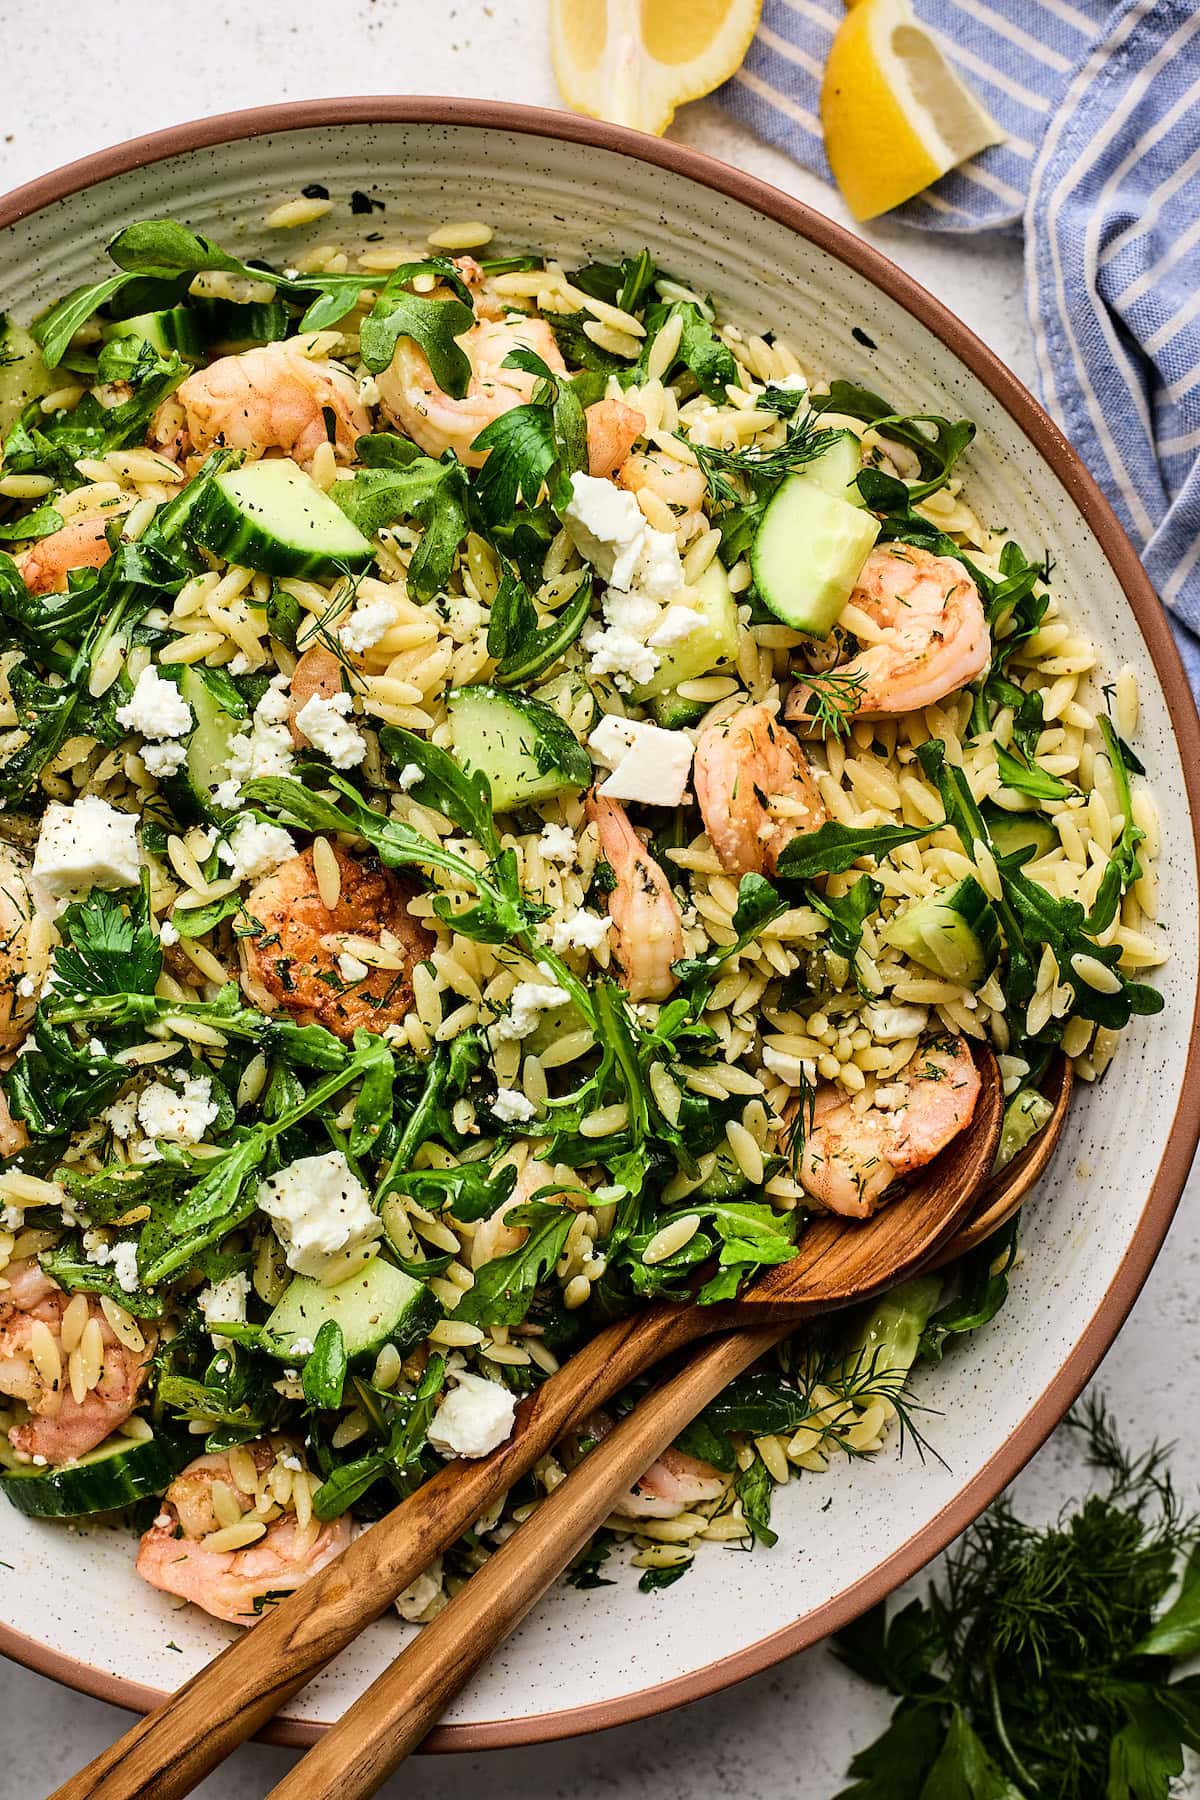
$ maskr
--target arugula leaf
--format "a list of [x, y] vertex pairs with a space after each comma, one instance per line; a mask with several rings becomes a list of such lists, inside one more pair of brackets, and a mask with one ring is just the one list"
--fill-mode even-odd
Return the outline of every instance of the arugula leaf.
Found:
[[4, 445], [4, 465], [13, 473], [50, 473], [63, 485], [72, 489], [81, 483], [75, 463], [143, 440], [150, 418], [188, 372], [188, 366], [175, 352], [164, 359], [141, 339], [120, 340], [137, 351], [122, 370], [120, 379], [134, 388], [128, 399], [106, 408], [92, 391], [85, 394], [73, 409], [46, 416], [36, 401], [10, 431]]
[[852, 963], [861, 944], [864, 922], [878, 907], [883, 894], [882, 885], [864, 873], [844, 896], [834, 898], [820, 893], [811, 885], [806, 888], [806, 902], [830, 922], [829, 941], [832, 949]]
[[777, 864], [777, 875], [780, 880], [810, 880], [818, 874], [846, 872], [863, 856], [872, 856], [878, 861], [900, 845], [918, 840], [941, 828], [940, 824], [915, 827], [850, 827], [828, 820], [818, 830], [798, 835], [784, 847]]
[[1045, 772], [997, 744], [995, 754], [1003, 785], [1027, 797], [1044, 800], [1056, 800], [1068, 798], [1072, 790], [1068, 783]]
[[219, 900], [210, 902], [202, 906], [189, 908], [178, 906], [173, 909], [171, 917], [172, 925], [182, 938], [192, 939], [204, 936], [225, 920], [238, 914], [244, 907], [244, 899], [240, 893], [233, 893]]
[[510, 1210], [505, 1216], [508, 1225], [528, 1227], [526, 1239], [516, 1251], [488, 1262], [477, 1271], [474, 1285], [463, 1297], [455, 1311], [455, 1318], [472, 1325], [512, 1325], [524, 1321], [539, 1285], [548, 1278], [562, 1252], [575, 1215], [569, 1207], [542, 1201], [532, 1201]]
[[778, 1534], [770, 1527], [770, 1521], [774, 1490], [774, 1482], [764, 1464], [757, 1458], [747, 1469], [739, 1472], [734, 1481], [734, 1492], [741, 1503], [743, 1515], [750, 1526], [755, 1540], [770, 1549], [778, 1540]]
[[656, 303], [646, 308], [643, 320], [646, 335], [639, 360], [630, 367], [622, 378], [628, 384], [643, 384], [648, 377], [648, 357], [655, 339], [671, 319], [678, 317], [682, 320], [680, 341], [672, 361], [661, 377], [666, 383], [681, 366], [689, 371], [707, 397], [715, 401], [725, 401], [725, 386], [737, 382], [737, 366], [732, 353], [694, 302], [673, 301]]
[[1019, 1214], [999, 1231], [965, 1256], [957, 1266], [959, 1291], [956, 1297], [932, 1315], [921, 1334], [918, 1356], [932, 1362], [941, 1362], [949, 1339], [978, 1330], [994, 1318], [1006, 1301], [1008, 1294], [1008, 1277], [1016, 1259], [1019, 1229]]
[[680, 984], [688, 993], [694, 1009], [698, 1009], [701, 997], [711, 986], [723, 963], [746, 948], [768, 924], [788, 910], [788, 904], [769, 881], [760, 875], [751, 873], [742, 876], [739, 884], [737, 905], [732, 916], [732, 923], [737, 936], [732, 944], [720, 947], [702, 957], [681, 959], [672, 965], [672, 970]]
[[499, 661], [491, 682], [502, 687], [528, 682], [547, 671], [577, 638], [590, 612], [592, 593], [591, 573], [584, 575], [567, 606], [544, 627], [538, 626], [535, 604], [514, 566], [501, 558], [502, 579], [491, 609], [487, 636], [488, 652]]
[[644, 1594], [662, 1590], [671, 1586], [685, 1575], [692, 1565], [690, 1559], [668, 1566], [647, 1568], [643, 1571], [638, 1582], [638, 1591]]
[[573, 284], [591, 297], [603, 300], [635, 315], [659, 273], [649, 250], [645, 248], [635, 257], [624, 258], [618, 265], [594, 263], [574, 272], [571, 278]]
[[[416, 598], [427, 601], [447, 588], [458, 549], [469, 529], [467, 475], [461, 464], [416, 455], [403, 466], [371, 466], [357, 472], [350, 481], [336, 483], [332, 492], [338, 505], [366, 536], [373, 537], [383, 528], [405, 518], [417, 518], [424, 532], [409, 565], [408, 584]], [[374, 453], [367, 449], [378, 441], [374, 436], [357, 440], [356, 451], [360, 459], [371, 464]]]
[[969, 420], [949, 421], [938, 415], [897, 415], [886, 400], [868, 390], [843, 381], [833, 381], [827, 394], [813, 396], [810, 403], [814, 411], [830, 410], [866, 421], [884, 436], [904, 444], [917, 454], [925, 480], [907, 489], [909, 504], [915, 503], [944, 485], [960, 456], [975, 438], [975, 425]]
[[165, 1299], [136, 1289], [131, 1293], [123, 1289], [111, 1269], [99, 1266], [87, 1258], [78, 1235], [65, 1239], [52, 1249], [41, 1253], [38, 1260], [44, 1271], [68, 1293], [84, 1292], [105, 1295], [136, 1318], [159, 1318], [165, 1309]]
[[313, 1410], [333, 1410], [341, 1406], [348, 1364], [341, 1325], [334, 1319], [326, 1319], [320, 1327], [311, 1352], [304, 1361], [302, 1372], [302, 1384], [305, 1402]]
[[[386, 1444], [378, 1450], [331, 1469], [313, 1497], [313, 1513], [324, 1522], [337, 1517], [356, 1504], [381, 1477], [389, 1479], [398, 1495], [404, 1498], [421, 1479], [418, 1463], [445, 1375], [445, 1358], [436, 1354], [432, 1356], [412, 1399], [393, 1399], [394, 1414]], [[358, 1384], [361, 1399], [366, 1391], [365, 1384]]]
[[[471, 329], [475, 321], [470, 292], [450, 259], [438, 257], [402, 265], [390, 274], [360, 332], [360, 351], [366, 367], [376, 374], [389, 366], [400, 336], [411, 338], [422, 349], [439, 389], [458, 400], [466, 395], [471, 375], [470, 359], [456, 340]], [[433, 275], [453, 290], [450, 298], [411, 293], [407, 288], [415, 277]], [[327, 316], [314, 321], [311, 308], [304, 328], [314, 329], [336, 322]]]
[[397, 1174], [390, 1183], [389, 1191], [401, 1192], [435, 1207], [446, 1207], [454, 1218], [467, 1223], [488, 1217], [511, 1196], [518, 1172], [511, 1163], [496, 1169], [491, 1159], [460, 1163], [450, 1168], [410, 1170]]
[[18, 517], [0, 525], [0, 541], [29, 541], [36, 540], [60, 530], [64, 523], [63, 517], [50, 502], [44, 502]]

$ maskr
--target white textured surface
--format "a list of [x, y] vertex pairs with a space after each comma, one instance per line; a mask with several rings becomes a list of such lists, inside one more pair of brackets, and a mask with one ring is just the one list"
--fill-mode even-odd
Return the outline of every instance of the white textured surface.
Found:
[[[21, 0], [7, 35], [9, 90], [26, 98], [0, 145], [0, 187], [8, 187], [74, 155], [178, 119], [255, 102], [382, 89], [470, 93], [553, 104], [554, 96], [538, 30], [518, 31], [514, 10], [462, 4], [437, 18], [413, 0], [343, 0], [331, 31], [329, 9], [258, 0], [251, 18], [175, 0], [167, 33], [162, 7], [129, 0], [106, 27], [103, 55], [91, 58], [87, 85], [66, 115], [25, 45], [40, 42], [71, 16], [67, 5], [33, 8]], [[497, 1754], [487, 1760], [486, 1777], [497, 1800], [520, 1795], [657, 1793], [664, 1800], [691, 1800], [736, 1788], [750, 1800], [783, 1792], [814, 1800], [833, 1792], [849, 1751], [879, 1713], [874, 1700], [819, 1651], [673, 1719], [651, 1721], [578, 1745]], [[1173, 1435], [1175, 1419], [1188, 1416], [1197, 1385], [1178, 1348], [1186, 1339], [1195, 1235], [1185, 1218], [1177, 1228], [1149, 1288], [1104, 1370], [1104, 1384], [1131, 1433]], [[2, 1800], [41, 1794], [116, 1732], [122, 1715], [7, 1668], [0, 1680], [6, 1759], [0, 1774]], [[1011, 245], [933, 243], [885, 226], [875, 239], [964, 318], [1021, 374], [1028, 374], [1029, 352], [1020, 299], [1018, 253]], [[836, 212], [836, 202], [806, 176], [726, 123], [717, 109], [703, 105], [684, 113], [678, 134]], [[262, 1793], [283, 1769], [287, 1752], [251, 1748], [200, 1791], [234, 1800]], [[406, 1792], [433, 1797], [459, 1790], [473, 1772], [458, 1763], [421, 1763], [406, 1779]], [[1048, 1510], [1065, 1493], [1060, 1454], [1050, 1448], [1023, 1482], [1031, 1506]], [[131, 104], [129, 71], [146, 71]], [[187, 70], [172, 47], [188, 44]], [[671, 1602], [669, 1594], [646, 1604], [654, 1611]]]

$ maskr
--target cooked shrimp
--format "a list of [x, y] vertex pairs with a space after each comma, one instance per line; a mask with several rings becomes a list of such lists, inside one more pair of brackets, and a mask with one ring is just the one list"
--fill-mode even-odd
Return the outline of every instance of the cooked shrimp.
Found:
[[893, 1082], [876, 1087], [863, 1106], [830, 1083], [817, 1089], [811, 1125], [807, 1132], [798, 1176], [806, 1191], [824, 1208], [848, 1217], [865, 1218], [875, 1211], [896, 1179], [930, 1162], [971, 1120], [982, 1083], [965, 1038], [946, 1038], [920, 1047], [907, 1067]]
[[[29, 1411], [29, 1419], [10, 1428], [8, 1438], [16, 1451], [57, 1465], [80, 1458], [114, 1432], [133, 1412], [153, 1345], [135, 1353], [116, 1338], [96, 1298], [87, 1297], [87, 1320], [98, 1324], [104, 1353], [99, 1381], [77, 1400], [70, 1384], [68, 1355], [62, 1344], [62, 1320], [72, 1299], [31, 1260], [11, 1263], [4, 1274], [9, 1286], [0, 1290], [0, 1393], [22, 1402]], [[51, 1365], [57, 1355], [62, 1370], [57, 1379], [47, 1369], [47, 1344]]]
[[309, 747], [309, 739], [298, 729], [297, 716], [308, 700], [314, 697], [329, 699], [343, 690], [343, 665], [337, 656], [322, 644], [314, 644], [302, 654], [291, 677], [289, 688], [289, 725], [294, 745], [298, 750]]
[[[435, 939], [406, 910], [414, 890], [370, 857], [357, 857], [335, 847], [341, 889], [332, 910], [321, 899], [311, 849], [289, 859], [256, 884], [245, 903], [249, 916], [261, 925], [261, 932], [241, 938], [239, 945], [243, 988], [251, 1000], [268, 1014], [282, 1006], [301, 1023], [318, 1023], [347, 1040], [359, 1026], [377, 1033], [407, 1014], [413, 1003], [412, 970], [435, 949]], [[364, 964], [368, 950], [385, 966], [371, 966], [361, 979], [346, 974], [346, 962]]]
[[[851, 596], [851, 603], [880, 627], [884, 639], [867, 645], [838, 667], [843, 678], [859, 676], [861, 683], [853, 697], [855, 716], [868, 717], [919, 711], [967, 685], [987, 667], [992, 645], [978, 588], [963, 565], [956, 558], [939, 556], [912, 545], [891, 544], [872, 550]], [[787, 717], [804, 718], [810, 691], [802, 682], [793, 689], [784, 711]]]
[[472, 369], [467, 394], [459, 400], [449, 396], [437, 385], [424, 353], [412, 339], [401, 336], [389, 367], [376, 377], [382, 409], [426, 453], [437, 458], [450, 449], [468, 467], [479, 468], [488, 452], [471, 450], [474, 440], [485, 427], [507, 411], [530, 400], [538, 378], [521, 370], [503, 367], [507, 357], [518, 347], [534, 351], [554, 374], [566, 374], [565, 366], [548, 322], [539, 318], [510, 317], [499, 320], [479, 320], [456, 340], [468, 357]]
[[36, 594], [59, 593], [66, 591], [69, 571], [103, 567], [112, 554], [106, 536], [106, 529], [112, 514], [72, 521], [40, 540], [17, 559], [22, 578], [30, 592]]
[[[28, 866], [8, 845], [0, 844], [0, 1050], [15, 1048], [26, 1035], [37, 1004], [37, 994], [22, 992], [26, 977], [28, 932], [35, 912], [28, 884]], [[4, 1148], [4, 1139], [14, 1127], [10, 1118], [7, 1129], [0, 1119], [0, 1154], [12, 1154]]]
[[494, 1212], [480, 1221], [471, 1240], [470, 1264], [473, 1270], [500, 1256], [510, 1254], [523, 1244], [527, 1236], [527, 1227], [506, 1224], [505, 1215], [513, 1209], [527, 1202], [535, 1193], [554, 1184], [554, 1173], [548, 1164], [535, 1159], [527, 1162], [518, 1178], [510, 1195]]
[[[153, 1586], [197, 1604], [213, 1616], [237, 1624], [252, 1625], [267, 1595], [294, 1591], [341, 1552], [351, 1541], [352, 1527], [347, 1513], [324, 1524], [313, 1515], [301, 1526], [292, 1500], [282, 1509], [266, 1488], [266, 1516], [253, 1495], [244, 1494], [234, 1478], [227, 1453], [204, 1455], [188, 1465], [168, 1488], [157, 1519], [140, 1541], [136, 1571]], [[239, 1550], [212, 1548], [206, 1540], [223, 1529], [213, 1499], [219, 1483], [221, 1512], [238, 1511], [244, 1520], [263, 1524], [258, 1538]], [[260, 1478], [275, 1464], [278, 1450], [289, 1450], [286, 1444], [260, 1440], [246, 1445]]]
[[809, 763], [793, 734], [780, 724], [765, 704], [747, 706], [701, 732], [695, 754], [693, 782], [708, 838], [724, 869], [731, 873], [774, 873], [782, 850], [793, 837], [819, 828], [828, 816]]
[[0, 1091], [0, 1157], [9, 1157], [15, 1155], [29, 1144], [29, 1136], [26, 1128], [21, 1121], [13, 1118], [5, 1096]]
[[256, 459], [273, 450], [306, 464], [333, 433], [334, 452], [341, 463], [353, 462], [357, 438], [371, 431], [370, 417], [360, 402], [354, 378], [338, 364], [305, 356], [294, 341], [270, 344], [221, 358], [187, 377], [172, 397], [184, 410], [187, 447], [200, 455], [218, 444], [241, 450]]
[[623, 983], [632, 1000], [665, 1000], [676, 984], [671, 965], [685, 954], [681, 914], [667, 878], [634, 830], [622, 805], [591, 792], [586, 801], [587, 818], [598, 826], [601, 854], [612, 868], [616, 883], [608, 897], [608, 910], [612, 923], [611, 942]]
[[606, 477], [627, 461], [633, 445], [646, 429], [646, 420], [639, 411], [616, 399], [603, 399], [595, 402], [586, 409], [588, 472], [593, 477]]
[[617, 472], [617, 484], [636, 495], [645, 491], [663, 501], [676, 517], [676, 528], [685, 540], [695, 535], [705, 523], [702, 509], [707, 490], [706, 480], [700, 467], [686, 463], [668, 453], [658, 450], [630, 455]]
[[[730, 1479], [712, 1466], [672, 1446], [668, 1448], [614, 1504], [611, 1510], [618, 1515], [633, 1519], [675, 1517], [694, 1504], [718, 1498], [726, 1490]], [[571, 1464], [579, 1458], [581, 1440], [603, 1440], [613, 1428], [614, 1421], [607, 1412], [599, 1409], [587, 1417], [577, 1437], [567, 1443], [567, 1459]]]

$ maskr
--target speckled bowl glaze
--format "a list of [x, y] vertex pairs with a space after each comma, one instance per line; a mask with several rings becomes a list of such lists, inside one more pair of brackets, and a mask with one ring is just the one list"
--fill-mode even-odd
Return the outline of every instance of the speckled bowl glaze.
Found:
[[[973, 417], [979, 434], [967, 460], [972, 493], [986, 518], [1004, 522], [1024, 545], [1053, 554], [1058, 589], [1102, 648], [1107, 675], [1128, 661], [1141, 676], [1142, 722], [1138, 743], [1163, 811], [1162, 889], [1172, 960], [1164, 973], [1165, 1013], [1134, 1023], [1100, 1090], [1079, 1090], [1054, 1167], [1027, 1210], [1026, 1259], [1003, 1317], [978, 1343], [918, 1380], [919, 1398], [938, 1410], [924, 1428], [945, 1463], [887, 1453], [794, 1482], [775, 1502], [781, 1541], [770, 1553], [705, 1552], [687, 1581], [660, 1596], [639, 1596], [631, 1578], [589, 1593], [556, 1589], [455, 1705], [431, 1743], [439, 1750], [530, 1742], [629, 1720], [716, 1690], [818, 1639], [876, 1601], [943, 1547], [1009, 1481], [1066, 1410], [1117, 1332], [1158, 1250], [1181, 1191], [1197, 1135], [1197, 846], [1200, 728], [1164, 618], [1127, 539], [1066, 442], [1024, 389], [936, 300], [858, 240], [779, 192], [687, 149], [556, 113], [460, 100], [360, 98], [257, 110], [179, 127], [68, 166], [0, 201], [0, 307], [22, 319], [104, 267], [103, 242], [137, 217], [175, 216], [240, 252], [291, 260], [309, 243], [416, 235], [445, 218], [485, 217], [502, 245], [551, 247], [568, 262], [649, 245], [660, 263], [715, 294], [728, 314], [750, 327], [786, 331], [817, 375], [840, 374], [890, 395], [900, 408]], [[135, 1578], [130, 1537], [100, 1527], [58, 1527], [0, 1510], [0, 1649], [77, 1688], [145, 1709], [223, 1647], [230, 1629], [145, 1587]], [[387, 1661], [405, 1630], [392, 1618], [375, 1626], [293, 1704], [276, 1735], [303, 1742], [339, 1713]], [[271, 236], [260, 223], [269, 207], [318, 180], [330, 188], [336, 211], [306, 232]], [[368, 221], [350, 212], [356, 188], [387, 204]]]

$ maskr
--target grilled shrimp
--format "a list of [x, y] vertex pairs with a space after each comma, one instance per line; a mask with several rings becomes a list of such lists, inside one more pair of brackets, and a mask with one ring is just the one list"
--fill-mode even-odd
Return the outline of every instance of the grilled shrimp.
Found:
[[[218, 444], [238, 449], [257, 459], [273, 449], [306, 464], [332, 433], [335, 454], [341, 463], [353, 462], [357, 438], [370, 432], [370, 417], [360, 402], [354, 378], [338, 364], [305, 356], [294, 341], [270, 344], [221, 358], [187, 377], [167, 404], [183, 407], [187, 448], [200, 455]], [[160, 417], [178, 417], [177, 411]]]
[[696, 748], [693, 779], [706, 833], [723, 868], [730, 873], [774, 873], [783, 848], [795, 836], [818, 829], [828, 817], [809, 763], [793, 734], [778, 722], [766, 704], [745, 707], [701, 732]]
[[67, 577], [70, 571], [102, 567], [110, 559], [111, 551], [105, 534], [111, 513], [70, 522], [37, 542], [17, 560], [22, 578], [30, 592], [36, 594], [61, 593], [68, 587]]
[[[413, 1005], [412, 971], [435, 948], [435, 939], [406, 910], [414, 891], [372, 858], [354, 856], [336, 847], [341, 892], [331, 910], [320, 897], [311, 848], [286, 861], [256, 884], [245, 903], [250, 917], [261, 924], [261, 933], [241, 938], [239, 945], [243, 987], [249, 998], [267, 1014], [285, 1007], [300, 1023], [319, 1023], [346, 1040], [360, 1027], [379, 1033], [387, 1023], [402, 1019]], [[383, 966], [367, 966], [355, 953], [355, 944], [365, 952], [369, 945]], [[368, 971], [359, 977], [355, 965]]]
[[622, 465], [627, 464], [632, 447], [645, 430], [645, 418], [639, 411], [616, 399], [603, 399], [595, 402], [586, 409], [588, 471], [591, 476], [599, 478], [609, 476]]
[[[301, 1525], [293, 1498], [283, 1508], [273, 1498], [273, 1483], [261, 1488], [266, 1505], [256, 1505], [256, 1496], [245, 1494], [232, 1475], [228, 1454], [207, 1454], [190, 1463], [167, 1489], [158, 1518], [141, 1539], [136, 1564], [138, 1574], [155, 1587], [188, 1600], [215, 1617], [237, 1624], [252, 1625], [266, 1595], [293, 1591], [340, 1553], [349, 1543], [353, 1532], [348, 1514], [324, 1523], [308, 1514]], [[212, 1548], [208, 1540], [223, 1528], [213, 1501], [215, 1494], [223, 1513], [236, 1512], [262, 1527], [256, 1539], [239, 1549]], [[275, 1464], [277, 1449], [287, 1446], [261, 1440], [247, 1445], [260, 1478]]]
[[554, 1173], [548, 1164], [535, 1159], [528, 1162], [518, 1178], [511, 1194], [493, 1213], [480, 1221], [471, 1240], [470, 1261], [472, 1269], [477, 1269], [487, 1262], [520, 1248], [527, 1236], [527, 1227], [510, 1225], [505, 1222], [505, 1215], [514, 1208], [524, 1204], [538, 1191], [554, 1184]]
[[[134, 1352], [115, 1336], [96, 1298], [66, 1295], [32, 1259], [10, 1264], [5, 1272], [8, 1286], [0, 1291], [0, 1393], [18, 1400], [29, 1409], [29, 1419], [12, 1427], [7, 1435], [15, 1451], [58, 1465], [80, 1458], [104, 1440], [132, 1414], [153, 1345]], [[100, 1377], [90, 1389], [81, 1385], [87, 1377], [63, 1344], [63, 1320], [69, 1306], [76, 1310], [69, 1322], [71, 1347], [86, 1352], [85, 1336], [98, 1328], [102, 1362]]]
[[632, 1000], [664, 1000], [676, 985], [671, 965], [685, 954], [681, 914], [667, 878], [634, 830], [622, 805], [591, 792], [586, 801], [587, 818], [598, 826], [601, 854], [612, 868], [616, 883], [607, 899], [612, 926], [611, 941], [623, 984]]
[[[843, 677], [859, 676], [861, 683], [854, 696], [855, 716], [870, 717], [917, 711], [966, 686], [987, 667], [992, 643], [978, 589], [963, 565], [955, 558], [934, 555], [916, 546], [891, 544], [871, 551], [851, 596], [851, 603], [881, 628], [881, 641], [867, 645], [838, 667]], [[810, 696], [802, 681], [789, 696], [784, 715], [802, 719]]]
[[865, 1218], [875, 1211], [896, 1179], [930, 1162], [971, 1120], [982, 1083], [965, 1038], [942, 1039], [920, 1047], [906, 1069], [893, 1082], [876, 1087], [861, 1106], [831, 1083], [818, 1088], [799, 1172], [800, 1183], [822, 1207], [848, 1217]]
[[510, 317], [498, 321], [479, 320], [457, 340], [467, 355], [472, 371], [467, 394], [459, 400], [447, 395], [437, 384], [424, 353], [411, 338], [400, 337], [390, 365], [377, 378], [381, 406], [388, 417], [430, 455], [436, 457], [451, 449], [467, 467], [481, 467], [488, 453], [470, 448], [481, 431], [502, 414], [530, 400], [538, 378], [521, 370], [503, 368], [504, 360], [518, 347], [534, 351], [554, 374], [565, 374], [565, 366], [548, 322], [539, 318]]
[[695, 535], [705, 523], [702, 507], [708, 489], [704, 475], [699, 466], [687, 464], [666, 452], [656, 450], [629, 456], [616, 473], [617, 484], [636, 495], [645, 491], [664, 502], [676, 517], [676, 529], [685, 540]]
[[[27, 939], [34, 912], [34, 907], [28, 884], [28, 866], [10, 847], [0, 843], [0, 1051], [14, 1049], [25, 1038], [37, 1004], [37, 995], [21, 991], [26, 979]], [[12, 1154], [4, 1146], [5, 1137], [17, 1128], [9, 1117], [7, 1128], [0, 1118], [0, 1154]]]
[[[718, 1498], [727, 1488], [730, 1478], [712, 1466], [672, 1446], [665, 1451], [612, 1506], [613, 1514], [632, 1519], [663, 1519], [677, 1516], [693, 1504]], [[606, 1411], [598, 1410], [588, 1416], [578, 1435], [582, 1439], [603, 1440], [613, 1428], [614, 1421]], [[576, 1439], [567, 1441], [567, 1455], [570, 1462], [577, 1460], [580, 1447]]]

